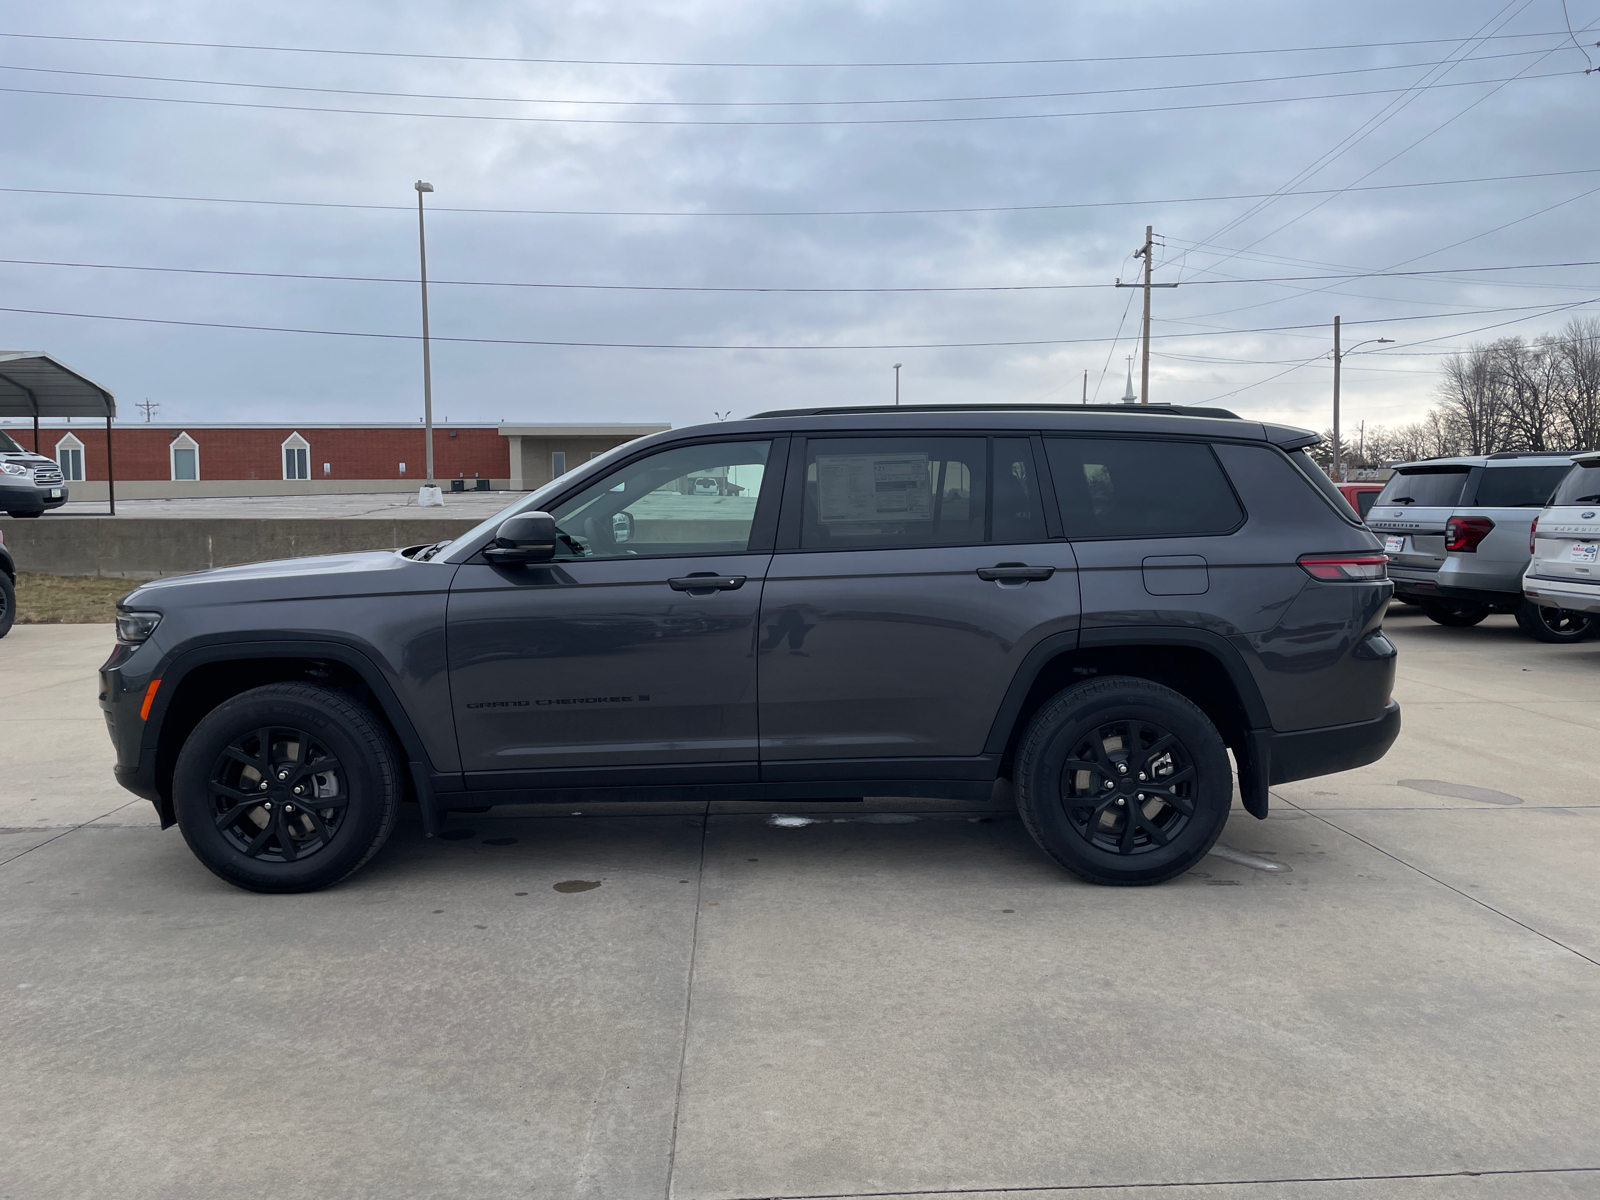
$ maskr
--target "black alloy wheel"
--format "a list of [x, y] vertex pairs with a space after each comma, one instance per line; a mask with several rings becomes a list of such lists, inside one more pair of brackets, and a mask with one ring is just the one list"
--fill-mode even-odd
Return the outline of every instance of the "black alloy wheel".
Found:
[[1088, 729], [1062, 767], [1060, 785], [1061, 801], [1073, 828], [1090, 844], [1121, 855], [1141, 855], [1170, 844], [1194, 815], [1195, 768], [1175, 735], [1163, 727], [1138, 718], [1127, 718]]
[[1428, 600], [1421, 603], [1425, 616], [1436, 623], [1448, 627], [1471, 627], [1481, 622], [1491, 613], [1488, 606], [1465, 601]]
[[238, 736], [216, 759], [211, 770], [210, 791], [218, 831], [243, 855], [266, 862], [294, 862], [324, 850], [332, 843], [348, 809], [348, 793], [338, 759], [310, 731], [286, 726], [267, 726]]
[[10, 630], [14, 622], [16, 605], [14, 584], [8, 574], [0, 569], [0, 637], [4, 637]]
[[1033, 716], [1018, 748], [1013, 778], [1020, 815], [1039, 845], [1062, 866], [1090, 882], [1118, 885], [1153, 884], [1185, 872], [1209, 851], [1226, 823], [1233, 795], [1232, 772], [1223, 740], [1205, 714], [1182, 694], [1146, 679], [1112, 676], [1075, 685], [1049, 701]]
[[1596, 616], [1590, 613], [1550, 607], [1542, 607], [1525, 598], [1515, 615], [1518, 624], [1524, 633], [1538, 641], [1557, 644], [1568, 644], [1584, 641], [1596, 631]]
[[196, 856], [218, 877], [248, 890], [283, 893], [315, 890], [343, 880], [376, 854], [393, 829], [403, 788], [397, 751], [386, 728], [371, 711], [350, 696], [332, 689], [302, 684], [274, 684], [247, 691], [224, 702], [199, 722], [183, 745], [173, 778], [174, 807], [182, 833]]

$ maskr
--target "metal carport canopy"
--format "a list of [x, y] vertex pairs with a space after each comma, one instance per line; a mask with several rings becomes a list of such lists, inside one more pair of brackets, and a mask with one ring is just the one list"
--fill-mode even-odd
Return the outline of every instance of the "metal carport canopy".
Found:
[[104, 418], [108, 464], [108, 494], [111, 514], [115, 513], [114, 480], [111, 433], [116, 409], [114, 396], [105, 388], [41, 352], [19, 351], [0, 351], [0, 417], [32, 417], [35, 451], [39, 443], [39, 421], [41, 417], [83, 417]]

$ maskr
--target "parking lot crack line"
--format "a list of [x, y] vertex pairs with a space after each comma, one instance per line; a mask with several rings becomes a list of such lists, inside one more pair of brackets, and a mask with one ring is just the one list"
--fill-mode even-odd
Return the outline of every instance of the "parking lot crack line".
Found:
[[698, 945], [698, 929], [702, 905], [705, 863], [710, 814], [708, 810], [702, 817], [702, 830], [696, 879], [694, 910], [686, 985], [684, 1014], [670, 1138], [665, 1191], [666, 1200], [672, 1198], [681, 1104], [691, 1020]]
[[94, 824], [139, 801], [134, 800], [121, 803], [112, 809], [86, 822], [66, 827], [54, 836], [4, 859], [0, 859], [0, 866], [4, 866], [39, 848], [52, 843], [68, 834]]
[[1483, 900], [1444, 881], [1393, 853], [1342, 827], [1317, 811], [1301, 809], [1309, 815], [1381, 854], [1460, 896], [1593, 965], [1600, 967], [1600, 962], [1579, 950], [1540, 930], [1500, 910]]
[[874, 1200], [898, 1198], [1024, 1194], [1110, 1193], [1140, 1189], [1181, 1189], [1302, 1184], [1399, 1181], [1591, 1174], [1600, 1173], [1600, 1167], [1568, 1167], [1471, 1171], [1467, 1170], [1361, 1175], [1089, 1184], [966, 1187], [842, 1193], [768, 1194], [732, 1197], [728, 1200]]

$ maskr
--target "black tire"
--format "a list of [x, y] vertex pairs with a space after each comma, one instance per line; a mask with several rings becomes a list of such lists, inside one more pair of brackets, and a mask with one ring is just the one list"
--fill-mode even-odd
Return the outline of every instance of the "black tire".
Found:
[[[226, 701], [199, 722], [178, 757], [173, 783], [175, 811], [185, 840], [204, 866], [229, 883], [256, 892], [287, 893], [318, 890], [345, 879], [373, 857], [392, 833], [403, 789], [398, 756], [386, 729], [368, 709], [344, 693], [305, 684], [274, 684], [247, 691]], [[312, 808], [304, 807], [305, 789], [311, 789]]]
[[1540, 606], [1525, 598], [1515, 613], [1517, 623], [1524, 633], [1540, 642], [1560, 644], [1569, 644], [1583, 641], [1595, 632], [1596, 620], [1595, 614]]
[[1233, 796], [1232, 770], [1223, 740], [1204, 713], [1180, 693], [1145, 679], [1112, 676], [1075, 685], [1048, 701], [1031, 720], [1018, 749], [1013, 779], [1021, 818], [1039, 846], [1059, 864], [1089, 883], [1148, 886], [1184, 873], [1208, 853], [1226, 824]]
[[1469, 602], [1430, 600], [1421, 603], [1425, 616], [1436, 623], [1449, 627], [1470, 627], [1482, 622], [1490, 613], [1488, 606]]
[[4, 637], [11, 629], [15, 619], [16, 603], [14, 583], [4, 571], [0, 571], [0, 637]]

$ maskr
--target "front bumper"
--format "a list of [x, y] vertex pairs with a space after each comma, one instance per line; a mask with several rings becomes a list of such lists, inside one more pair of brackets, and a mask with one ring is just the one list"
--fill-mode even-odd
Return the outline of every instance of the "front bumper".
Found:
[[1541, 607], [1556, 608], [1581, 612], [1600, 613], [1600, 582], [1585, 582], [1542, 578], [1529, 575], [1524, 578], [1523, 587], [1524, 595]]
[[1377, 761], [1387, 752], [1397, 738], [1401, 728], [1400, 705], [1391, 699], [1380, 717], [1363, 722], [1284, 733], [1273, 732], [1269, 738], [1270, 752], [1269, 782], [1273, 785], [1345, 771]]
[[0, 512], [15, 513], [37, 513], [60, 507], [68, 501], [69, 489], [64, 485], [53, 485], [37, 486], [19, 477], [0, 476]]

